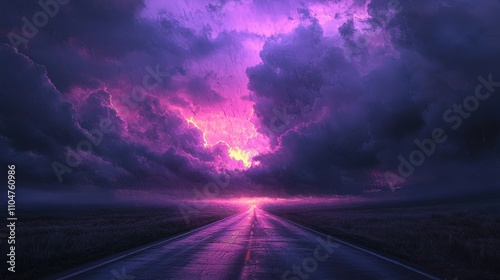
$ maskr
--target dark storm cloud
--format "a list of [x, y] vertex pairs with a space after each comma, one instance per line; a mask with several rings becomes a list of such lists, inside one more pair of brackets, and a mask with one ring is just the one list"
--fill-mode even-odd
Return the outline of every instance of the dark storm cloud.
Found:
[[35, 152], [54, 154], [60, 145], [73, 142], [82, 136], [79, 130], [75, 128], [74, 112], [71, 104], [62, 100], [58, 92], [48, 78], [44, 67], [33, 63], [26, 57], [18, 53], [9, 46], [2, 44], [0, 48], [0, 53], [2, 64], [0, 76], [2, 89], [1, 111], [2, 115], [2, 134], [12, 140], [12, 144], [16, 149], [25, 150], [31, 149]]
[[[36, 35], [26, 43], [16, 47], [36, 63], [44, 65], [52, 82], [64, 94], [76, 87], [93, 90], [100, 88], [103, 84], [122, 87], [125, 80], [138, 85], [144, 77], [146, 67], [154, 68], [159, 64], [168, 76], [164, 77], [162, 84], [164, 89], [175, 88], [171, 83], [171, 77], [188, 75], [184, 78], [187, 86], [210, 87], [200, 83], [200, 78], [195, 75], [186, 73], [185, 63], [189, 60], [196, 59], [210, 54], [227, 43], [228, 37], [208, 39], [208, 33], [198, 32], [184, 26], [167, 12], [150, 19], [138, 17], [145, 5], [143, 0], [111, 1], [74, 1], [59, 6], [59, 12], [49, 20], [46, 26], [38, 28]], [[2, 18], [2, 32], [1, 41], [10, 44], [12, 43], [7, 35], [13, 32], [20, 35], [26, 35], [21, 31], [25, 24], [21, 19], [25, 17], [32, 22], [32, 16], [43, 9], [38, 5], [23, 2], [8, 1], [3, 9], [9, 12], [9, 16]], [[155, 90], [156, 94], [169, 95], [168, 91], [159, 92]], [[206, 102], [222, 102], [221, 97]], [[197, 96], [188, 96], [193, 101], [198, 101]]]
[[[252, 13], [264, 17], [290, 14], [297, 15], [304, 21], [294, 31], [268, 38], [260, 53], [262, 63], [246, 69], [259, 131], [269, 136], [275, 151], [255, 157], [261, 162], [245, 173], [254, 183], [236, 171], [231, 177], [243, 187], [258, 184], [261, 190], [283, 194], [358, 194], [373, 188], [389, 189], [386, 182], [374, 182], [374, 178], [385, 172], [397, 174], [401, 155], [405, 158], [417, 148], [415, 141], [429, 138], [437, 127], [446, 131], [447, 138], [406, 181], [407, 190], [432, 193], [488, 188], [498, 181], [497, 169], [500, 165], [500, 118], [498, 89], [469, 116], [460, 118], [453, 110], [446, 121], [443, 114], [475, 93], [476, 86], [482, 84], [484, 94], [491, 88], [476, 78], [500, 80], [500, 37], [498, 32], [500, 3], [496, 1], [401, 1], [401, 11], [388, 14], [388, 1], [372, 0], [367, 7], [372, 19], [362, 23], [349, 16], [337, 31], [339, 36], [328, 37], [312, 11], [305, 5], [288, 1], [252, 1]], [[251, 37], [244, 32], [220, 32], [215, 38], [210, 27], [192, 30], [167, 12], [152, 18], [140, 17], [145, 1], [85, 1], [71, 0], [34, 36], [13, 50], [8, 35], [11, 31], [22, 35], [23, 17], [30, 18], [42, 8], [34, 1], [2, 1], [0, 23], [0, 109], [0, 164], [17, 163], [26, 174], [21, 178], [30, 186], [149, 187], [180, 189], [211, 180], [210, 174], [228, 159], [228, 146], [220, 143], [210, 148], [204, 147], [203, 135], [176, 112], [164, 111], [162, 101], [184, 108], [220, 105], [227, 100], [211, 87], [210, 80], [198, 73], [191, 63], [225, 51]], [[141, 84], [152, 71], [161, 72], [161, 77], [151, 77], [159, 85], [149, 91], [127, 112], [119, 100]], [[90, 137], [99, 137], [91, 152], [77, 152], [81, 163], [67, 167], [68, 148], [75, 150]], [[219, 19], [230, 1], [213, 1], [202, 6]], [[64, 173], [62, 186], [52, 168], [54, 160], [72, 170]], [[114, 129], [105, 133], [98, 130], [105, 119]], [[354, 1], [360, 7], [367, 1]], [[363, 43], [360, 39], [374, 40]]]
[[[0, 132], [3, 141], [2, 163], [7, 164], [7, 160], [15, 160], [28, 167], [36, 175], [34, 180], [50, 181], [51, 173], [50, 158], [57, 156], [64, 150], [64, 146], [74, 144], [85, 136], [76, 126], [76, 122], [73, 116], [74, 112], [71, 104], [62, 100], [59, 93], [51, 83], [43, 66], [33, 64], [28, 58], [18, 53], [9, 46], [2, 44], [0, 48], [0, 54], [2, 65], [0, 72], [1, 101], [0, 106], [1, 121]], [[24, 180], [29, 180], [27, 175]]]
[[[479, 75], [486, 79], [490, 73], [493, 81], [500, 81], [499, 55], [500, 37], [494, 27], [500, 24], [493, 11], [500, 11], [500, 4], [496, 1], [472, 2], [425, 1], [411, 2], [401, 2], [402, 10], [382, 25], [375, 20], [371, 21], [374, 29], [362, 31], [368, 36], [380, 27], [389, 34], [394, 51], [382, 48], [368, 43], [367, 48], [361, 50], [372, 57], [364, 56], [359, 60], [345, 60], [353, 53], [344, 50], [323, 34], [317, 23], [299, 27], [290, 34], [268, 40], [261, 53], [263, 63], [248, 69], [249, 88], [257, 96], [255, 110], [261, 121], [261, 130], [275, 140], [278, 150], [273, 153], [256, 157], [263, 163], [247, 172], [257, 183], [282, 185], [289, 193], [356, 193], [375, 187], [370, 173], [390, 172], [398, 175], [399, 155], [406, 157], [417, 148], [415, 141], [430, 138], [434, 129], [442, 127], [448, 138], [443, 144], [436, 144], [436, 152], [426, 158], [424, 163], [406, 181], [409, 190], [424, 193], [472, 190], [491, 188], [498, 180], [499, 124], [500, 114], [497, 109], [500, 99], [496, 92], [458, 125], [457, 113], [453, 112], [447, 120], [442, 115], [455, 104], [462, 104], [467, 96], [474, 95]], [[369, 13], [374, 18], [387, 12], [387, 1], [377, 0], [369, 3]], [[350, 19], [339, 28], [340, 35], [348, 42], [358, 30]], [[387, 189], [388, 182], [375, 186]]]
[[[23, 174], [20, 181], [28, 187], [48, 188], [75, 187], [111, 188], [115, 186], [140, 188], [168, 186], [172, 189], [180, 189], [187, 184], [205, 183], [210, 180], [209, 172], [215, 170], [208, 164], [216, 158], [202, 146], [203, 141], [199, 131], [190, 127], [181, 119], [174, 114], [167, 112], [159, 112], [155, 98], [142, 103], [138, 110], [140, 126], [127, 127], [111, 106], [109, 93], [101, 90], [90, 94], [75, 107], [62, 99], [61, 95], [51, 82], [44, 67], [33, 63], [30, 59], [6, 45], [2, 45], [0, 51], [0, 60], [3, 64], [0, 73], [1, 105], [0, 140], [2, 144], [0, 159], [2, 164], [16, 164]], [[165, 152], [154, 151], [152, 145], [163, 145]], [[102, 131], [101, 127], [103, 120], [109, 123], [106, 127], [111, 129]], [[130, 141], [133, 136], [146, 141]], [[56, 174], [59, 173], [62, 179], [61, 185]], [[54, 162], [58, 163], [54, 172]]]
[[215, 155], [203, 147], [203, 139], [200, 131], [187, 125], [185, 121], [174, 113], [161, 111], [158, 99], [151, 97], [138, 105], [135, 122], [126, 124], [118, 117], [115, 110], [110, 107], [110, 93], [99, 91], [90, 95], [79, 111], [83, 113], [80, 120], [88, 121], [94, 119], [93, 123], [88, 124], [89, 128], [97, 127], [102, 120], [110, 120], [114, 127], [114, 131], [104, 135], [102, 142], [96, 149], [96, 154], [100, 156], [102, 160], [109, 162], [121, 170], [126, 171], [125, 175], [118, 172], [121, 176], [124, 184], [138, 188], [158, 188], [167, 187], [172, 190], [181, 189], [187, 185], [206, 183], [209, 179], [209, 173], [214, 171], [210, 163], [216, 160]]
[[[227, 44], [231, 38], [226, 35], [209, 40], [208, 33], [198, 32], [184, 26], [167, 13], [154, 18], [142, 18], [138, 15], [144, 7], [144, 1], [133, 0], [121, 1], [81, 1], [73, 0], [59, 6], [46, 25], [38, 28], [24, 27], [33, 23], [33, 15], [44, 10], [39, 4], [25, 1], [2, 1], [1, 42], [1, 83], [2, 111], [0, 133], [2, 163], [14, 162], [26, 172], [25, 180], [32, 186], [57, 188], [61, 185], [112, 188], [116, 186], [127, 187], [163, 187], [180, 190], [187, 185], [207, 182], [220, 156], [219, 146], [212, 151], [204, 148], [202, 134], [196, 129], [188, 126], [183, 118], [173, 112], [162, 112], [159, 108], [159, 98], [179, 89], [184, 90], [185, 96], [170, 96], [170, 98], [184, 101], [175, 103], [188, 107], [192, 104], [210, 105], [225, 101], [202, 79], [185, 67], [188, 61], [206, 56]], [[129, 123], [120, 117], [112, 103], [119, 104], [135, 86], [143, 84], [146, 75], [150, 75], [149, 84], [153, 81], [156, 86], [131, 108], [127, 108], [137, 119]], [[80, 152], [82, 142], [91, 143], [90, 152]], [[12, 37], [13, 33], [27, 38], [19, 44]], [[114, 130], [103, 132], [100, 125], [106, 123]], [[35, 32], [27, 37], [25, 30]], [[73, 161], [73, 165], [68, 164], [69, 155]], [[17, 52], [7, 44], [17, 46]], [[113, 95], [103, 88], [112, 89]], [[54, 173], [54, 161], [57, 165]]]

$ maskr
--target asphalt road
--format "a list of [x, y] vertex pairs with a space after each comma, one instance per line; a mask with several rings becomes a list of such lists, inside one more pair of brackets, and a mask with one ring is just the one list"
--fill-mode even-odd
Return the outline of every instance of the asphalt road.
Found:
[[362, 279], [406, 279], [410, 280], [427, 279], [437, 279], [422, 272], [362, 249], [307, 229], [270, 214], [253, 206], [249, 211], [232, 217], [157, 245], [149, 246], [127, 254], [100, 262], [72, 272], [59, 279], [100, 279], [113, 280], [168, 279], [185, 279], [189, 280], [204, 279], [212, 280], [221, 279], [233, 280], [238, 279], [346, 279], [351, 280]]

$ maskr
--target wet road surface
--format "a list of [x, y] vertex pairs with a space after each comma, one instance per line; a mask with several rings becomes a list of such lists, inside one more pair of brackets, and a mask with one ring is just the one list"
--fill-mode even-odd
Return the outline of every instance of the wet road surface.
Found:
[[184, 279], [188, 280], [203, 279], [213, 280], [218, 279], [288, 279], [292, 280], [309, 279], [346, 279], [350, 280], [391, 279], [413, 280], [424, 279], [438, 279], [426, 274], [329, 237], [294, 224], [253, 206], [249, 211], [245, 212], [166, 242], [144, 248], [138, 252], [133, 252], [120, 257], [98, 263], [73, 272], [58, 279], [100, 279], [113, 280], [168, 279]]

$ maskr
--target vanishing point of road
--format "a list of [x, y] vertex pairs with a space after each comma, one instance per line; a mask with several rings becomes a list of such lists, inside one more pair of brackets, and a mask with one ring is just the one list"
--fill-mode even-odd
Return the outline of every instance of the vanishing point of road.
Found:
[[58, 279], [126, 280], [183, 279], [189, 280], [204, 279], [212, 280], [259, 279], [284, 279], [295, 280], [308, 279], [317, 280], [328, 279], [363, 280], [396, 279], [400, 280], [439, 279], [420, 271], [382, 256], [308, 229], [268, 213], [254, 206], [246, 212], [231, 217], [179, 236], [138, 249], [110, 259], [101, 261], [59, 277]]

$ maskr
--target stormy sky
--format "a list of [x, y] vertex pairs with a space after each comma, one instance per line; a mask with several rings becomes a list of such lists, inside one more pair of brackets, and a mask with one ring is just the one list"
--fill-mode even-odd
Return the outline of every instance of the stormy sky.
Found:
[[218, 186], [217, 196], [256, 195], [399, 195], [416, 196], [452, 194], [497, 189], [500, 171], [500, 36], [500, 2], [496, 0], [420, 0], [319, 0], [315, 1], [255, 0], [182, 1], [138, 0], [66, 0], [10, 1], [1, 0], [0, 8], [0, 165], [17, 164], [19, 184], [28, 189], [53, 193], [89, 190], [99, 190], [121, 194], [131, 191], [160, 191], [175, 196], [190, 196], [194, 187]]

